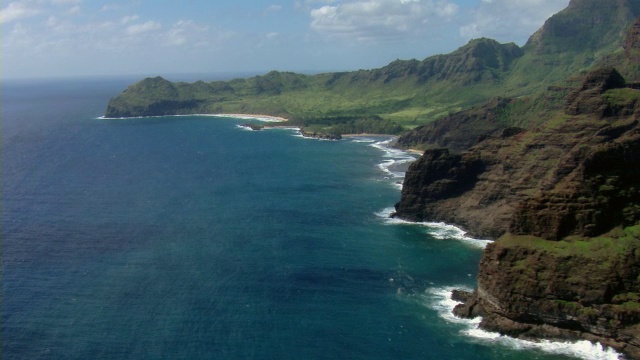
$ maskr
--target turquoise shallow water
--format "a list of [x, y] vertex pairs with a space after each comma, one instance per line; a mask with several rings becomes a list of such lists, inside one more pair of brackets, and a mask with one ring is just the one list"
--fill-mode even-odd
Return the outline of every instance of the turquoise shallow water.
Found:
[[406, 159], [408, 155], [383, 149], [386, 138], [354, 138], [336, 142], [302, 139], [292, 130], [247, 131], [237, 126], [247, 120], [193, 117], [99, 120], [109, 98], [122, 90], [131, 79], [95, 80], [16, 81], [2, 86], [2, 358], [7, 359], [560, 359], [569, 357], [532, 350], [517, 350], [518, 344], [465, 335], [470, 324], [449, 320], [443, 295], [450, 286], [473, 287], [481, 249], [440, 228], [391, 223], [381, 215], [399, 199], [398, 179], [379, 166]]

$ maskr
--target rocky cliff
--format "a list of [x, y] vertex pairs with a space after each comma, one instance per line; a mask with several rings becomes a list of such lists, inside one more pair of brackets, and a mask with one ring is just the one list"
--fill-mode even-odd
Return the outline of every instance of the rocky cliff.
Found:
[[456, 298], [464, 302], [453, 311], [460, 317], [482, 316], [481, 328], [520, 338], [588, 339], [608, 345], [635, 359], [640, 359], [640, 186], [640, 85], [626, 81], [618, 70], [635, 80], [640, 73], [640, 17], [623, 35], [623, 25], [639, 15], [640, 3], [633, 1], [572, 0], [568, 8], [551, 18], [528, 42], [512, 76], [537, 70], [539, 61], [553, 61], [557, 67], [539, 75], [540, 79], [555, 77], [557, 70], [586, 59], [577, 54], [584, 47], [611, 49], [596, 62], [600, 68], [563, 80], [537, 96], [498, 99], [417, 128], [400, 138], [400, 145], [426, 148], [424, 156], [409, 167], [395, 216], [418, 221], [442, 221], [459, 224], [473, 235], [498, 239], [485, 249], [480, 264], [477, 288], [471, 293], [455, 292]]
[[500, 116], [512, 100], [507, 98], [495, 98], [481, 106], [452, 114], [407, 132], [398, 138], [397, 145], [406, 148], [418, 148], [425, 145], [431, 148], [446, 148], [453, 153], [459, 153], [475, 145], [486, 137], [499, 135], [503, 130], [509, 126]]
[[566, 95], [563, 108], [537, 127], [529, 130], [509, 127], [495, 128], [465, 151], [456, 153], [440, 148], [430, 149], [408, 169], [396, 216], [413, 220], [442, 221], [459, 224], [475, 236], [500, 238], [487, 248], [481, 261], [477, 289], [456, 313], [461, 316], [482, 315], [484, 328], [519, 337], [581, 338], [603, 342], [640, 359], [640, 195], [640, 125], [640, 91], [632, 84], [628, 85], [616, 70], [609, 68], [589, 72], [577, 87]]
[[[498, 123], [488, 127], [483, 136], [469, 136], [466, 143], [475, 145], [466, 151], [457, 151], [463, 146], [454, 146], [454, 150], [430, 149], [407, 170], [401, 201], [397, 205], [397, 216], [415, 220], [432, 220], [459, 223], [476, 236], [497, 238], [508, 231], [518, 234], [530, 234], [556, 240], [571, 235], [591, 236], [610, 230], [601, 224], [622, 224], [622, 219], [628, 219], [627, 224], [637, 220], [634, 204], [640, 199], [636, 190], [631, 188], [640, 175], [636, 166], [640, 160], [637, 150], [638, 132], [638, 99], [640, 91], [627, 86], [618, 72], [612, 69], [601, 69], [586, 76], [582, 84], [566, 96], [566, 103], [563, 110], [555, 114], [542, 126], [527, 130]], [[505, 102], [497, 102], [492, 113], [499, 111]], [[447, 133], [439, 139], [444, 143], [451, 133]], [[467, 121], [454, 122], [463, 128]], [[434, 127], [426, 135], [438, 133]], [[464, 144], [462, 138], [454, 144]], [[617, 191], [618, 186], [629, 190]], [[473, 123], [475, 115], [468, 121]]]
[[462, 317], [482, 316], [481, 328], [520, 338], [529, 339], [547, 338], [572, 340], [581, 339], [596, 341], [619, 350], [635, 360], [640, 357], [640, 227], [636, 226], [623, 230], [617, 229], [597, 238], [575, 238], [563, 241], [551, 241], [529, 236], [507, 236], [487, 246], [481, 261], [477, 288], [465, 303], [455, 308], [454, 313]]

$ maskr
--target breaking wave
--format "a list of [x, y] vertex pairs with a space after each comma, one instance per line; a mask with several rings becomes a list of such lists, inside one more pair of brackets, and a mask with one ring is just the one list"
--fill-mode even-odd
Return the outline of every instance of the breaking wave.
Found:
[[390, 225], [414, 225], [423, 226], [431, 237], [440, 240], [448, 240], [450, 239], [460, 241], [471, 246], [480, 248], [484, 248], [493, 241], [490, 240], [478, 239], [467, 236], [465, 231], [455, 226], [441, 222], [413, 222], [406, 220], [390, 217], [396, 210], [392, 207], [388, 207], [374, 214], [380, 218], [383, 219], [384, 223]]
[[428, 307], [436, 311], [441, 318], [450, 323], [454, 323], [462, 326], [461, 334], [483, 344], [504, 346], [516, 350], [535, 350], [558, 355], [570, 356], [587, 360], [617, 360], [622, 358], [621, 354], [608, 347], [605, 347], [598, 343], [592, 343], [586, 340], [574, 342], [566, 341], [555, 341], [547, 340], [533, 341], [517, 339], [499, 334], [500, 333], [490, 332], [477, 328], [482, 318], [468, 319], [462, 319], [454, 316], [452, 312], [455, 306], [460, 303], [451, 299], [451, 294], [454, 289], [460, 289], [465, 287], [439, 287], [427, 289], [423, 296], [424, 304]]

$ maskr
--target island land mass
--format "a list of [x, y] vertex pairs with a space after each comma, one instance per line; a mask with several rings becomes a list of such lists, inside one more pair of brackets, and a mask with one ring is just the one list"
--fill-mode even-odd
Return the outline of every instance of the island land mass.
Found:
[[640, 357], [640, 0], [571, 0], [567, 8], [549, 18], [524, 46], [483, 38], [473, 40], [455, 51], [418, 60], [397, 60], [379, 69], [309, 75], [274, 71], [247, 79], [193, 83], [171, 82], [161, 77], [148, 78], [130, 86], [108, 103], [105, 118], [197, 114], [264, 114], [288, 119], [287, 126], [299, 127], [305, 135], [336, 139], [346, 134], [376, 133], [398, 135], [396, 147], [421, 150], [422, 156], [409, 166], [394, 216], [412, 221], [441, 221], [459, 225], [471, 235], [495, 240], [483, 252], [475, 291], [454, 291], [453, 297], [461, 303], [453, 312], [460, 317], [482, 316], [481, 328], [519, 338], [536, 339], [590, 340], [614, 348], [633, 360]]

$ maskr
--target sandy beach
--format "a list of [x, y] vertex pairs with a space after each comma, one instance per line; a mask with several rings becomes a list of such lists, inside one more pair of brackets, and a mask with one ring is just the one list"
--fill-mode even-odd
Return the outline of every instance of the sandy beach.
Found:
[[289, 120], [286, 118], [276, 116], [261, 114], [251, 114], [233, 113], [228, 114], [215, 114], [211, 116], [226, 117], [231, 117], [243, 119], [252, 119], [260, 121], [269, 122], [285, 122]]

